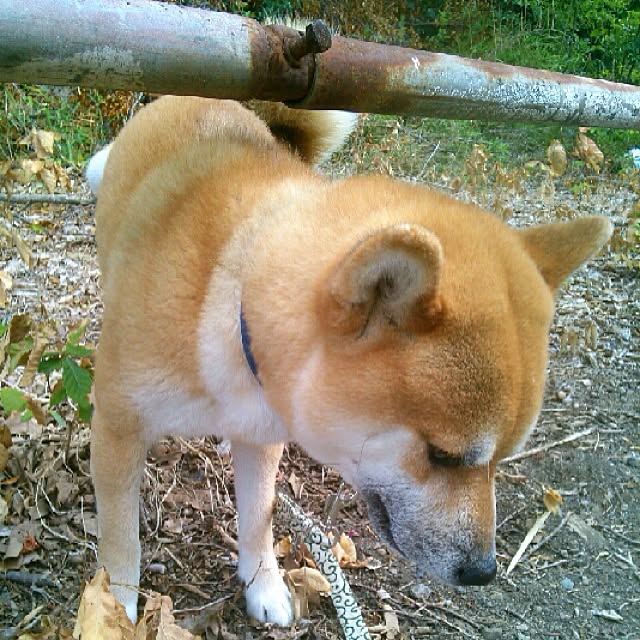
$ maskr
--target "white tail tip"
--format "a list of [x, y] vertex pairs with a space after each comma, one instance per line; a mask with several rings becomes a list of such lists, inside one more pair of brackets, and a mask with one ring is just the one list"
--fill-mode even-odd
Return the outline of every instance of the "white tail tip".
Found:
[[91, 190], [95, 194], [97, 194], [103, 175], [108, 156], [112, 145], [110, 144], [92, 156], [88, 163], [85, 174]]

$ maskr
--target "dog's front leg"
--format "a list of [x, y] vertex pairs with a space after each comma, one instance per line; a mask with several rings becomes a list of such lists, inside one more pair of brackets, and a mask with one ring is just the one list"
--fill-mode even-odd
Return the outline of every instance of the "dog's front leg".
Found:
[[247, 612], [261, 622], [269, 622], [284, 626], [290, 625], [292, 621], [292, 608], [289, 592], [280, 576], [273, 548], [272, 517], [275, 495], [275, 479], [282, 450], [282, 445], [255, 446], [233, 441], [232, 448], [238, 516], [239, 576], [246, 586]]

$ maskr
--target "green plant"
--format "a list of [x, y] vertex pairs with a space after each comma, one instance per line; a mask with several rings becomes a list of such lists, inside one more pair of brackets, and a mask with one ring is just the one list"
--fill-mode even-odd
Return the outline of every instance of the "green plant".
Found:
[[[93, 382], [93, 371], [91, 367], [89, 358], [93, 357], [93, 350], [80, 344], [86, 330], [87, 323], [83, 323], [79, 328], [69, 334], [66, 342], [61, 350], [44, 353], [40, 360], [38, 371], [49, 375], [55, 371], [61, 372], [62, 376], [53, 387], [49, 402], [50, 407], [55, 407], [66, 401], [70, 400], [76, 406], [78, 418], [83, 422], [90, 422], [93, 410], [93, 406], [89, 400], [89, 396]], [[56, 417], [53, 411], [50, 412]]]
[[15, 412], [20, 413], [21, 421], [27, 421], [33, 416], [33, 412], [29, 407], [30, 398], [25, 393], [19, 389], [11, 387], [4, 387], [0, 389], [0, 403], [6, 415], [8, 416]]

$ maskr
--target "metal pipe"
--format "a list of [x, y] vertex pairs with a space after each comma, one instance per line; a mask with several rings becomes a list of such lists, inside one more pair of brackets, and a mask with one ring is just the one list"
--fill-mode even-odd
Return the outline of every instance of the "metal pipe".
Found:
[[265, 27], [253, 20], [239, 16], [143, 0], [0, 0], [0, 82], [34, 83], [137, 90], [156, 93], [247, 99], [252, 98], [286, 100], [304, 98], [311, 83], [314, 61], [312, 54], [297, 60], [287, 52], [302, 38], [294, 29]]
[[0, 0], [0, 82], [16, 82], [89, 86], [240, 99], [284, 100], [293, 106], [314, 109], [338, 108], [347, 110], [464, 119], [565, 123], [577, 125], [640, 129], [640, 87], [568, 75], [336, 37], [328, 42], [322, 28], [308, 30], [305, 36], [287, 27], [263, 26], [249, 18], [142, 0]]
[[297, 105], [309, 109], [321, 108], [329, 105], [333, 108], [368, 112], [410, 114], [442, 118], [539, 123], [552, 122], [579, 125], [640, 129], [640, 87], [534, 69], [391, 46], [386, 46], [334, 36], [331, 48], [317, 59], [313, 86], [306, 98]]

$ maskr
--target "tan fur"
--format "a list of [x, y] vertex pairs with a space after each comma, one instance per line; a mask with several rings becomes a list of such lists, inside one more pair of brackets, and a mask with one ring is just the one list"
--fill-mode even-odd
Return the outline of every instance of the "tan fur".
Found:
[[[98, 503], [102, 559], [121, 582], [137, 583], [137, 522], [135, 514], [142, 452], [156, 438], [174, 430], [186, 436], [213, 432], [231, 439], [242, 462], [236, 466], [240, 520], [240, 577], [248, 583], [248, 610], [261, 619], [287, 624], [291, 612], [269, 548], [272, 485], [282, 440], [296, 440], [322, 462], [335, 465], [366, 497], [384, 539], [436, 575], [453, 583], [485, 583], [495, 572], [494, 464], [524, 441], [540, 410], [547, 362], [547, 344], [554, 294], [562, 279], [600, 248], [612, 231], [608, 220], [593, 218], [523, 231], [512, 230], [492, 215], [425, 188], [380, 177], [360, 177], [331, 183], [308, 167], [328, 148], [319, 138], [332, 139], [331, 117], [318, 116], [324, 134], [308, 133], [309, 114], [267, 108], [261, 112], [277, 136], [283, 117], [297, 136], [284, 135], [300, 157], [281, 144], [259, 118], [235, 103], [194, 98], [163, 98], [143, 109], [121, 133], [110, 151], [98, 197], [97, 240], [104, 287], [105, 316], [96, 370], [96, 415], [93, 426], [92, 465]], [[262, 387], [253, 377], [241, 351], [239, 329], [240, 302], [248, 325]], [[135, 616], [135, 596], [121, 589], [117, 594]], [[118, 522], [119, 505], [127, 518]]]

